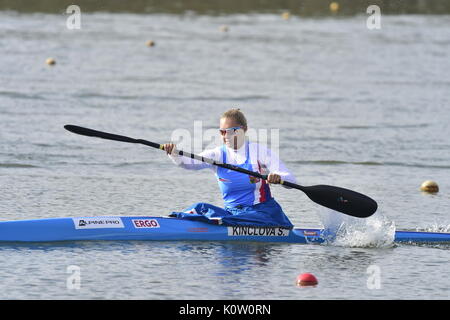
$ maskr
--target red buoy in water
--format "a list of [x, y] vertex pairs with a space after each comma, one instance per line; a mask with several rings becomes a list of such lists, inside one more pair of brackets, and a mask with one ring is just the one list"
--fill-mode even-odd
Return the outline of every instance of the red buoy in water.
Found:
[[309, 273], [302, 273], [304, 274], [300, 274], [297, 278], [297, 285], [300, 286], [314, 286], [318, 284], [318, 280], [317, 279], [313, 274]]

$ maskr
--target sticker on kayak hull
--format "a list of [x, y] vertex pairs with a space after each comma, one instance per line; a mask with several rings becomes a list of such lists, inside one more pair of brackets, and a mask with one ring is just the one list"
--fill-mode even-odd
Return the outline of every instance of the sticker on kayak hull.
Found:
[[236, 227], [228, 227], [228, 236], [266, 236], [285, 237], [289, 235], [289, 230], [287, 229], [275, 227], [251, 227], [240, 226]]
[[121, 218], [117, 217], [118, 218], [112, 217], [89, 217], [87, 218], [72, 218], [72, 219], [74, 223], [75, 229], [90, 229], [111, 228], [124, 228], [124, 226]]
[[306, 230], [303, 231], [304, 236], [315, 237], [313, 236], [318, 236], [320, 235], [318, 231]]
[[160, 226], [157, 220], [155, 219], [132, 219], [133, 226], [136, 228], [159, 228]]

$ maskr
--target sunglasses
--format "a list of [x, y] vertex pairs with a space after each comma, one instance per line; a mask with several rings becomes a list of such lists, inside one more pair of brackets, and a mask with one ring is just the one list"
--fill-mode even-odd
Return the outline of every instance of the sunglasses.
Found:
[[237, 127], [233, 127], [225, 129], [219, 129], [221, 135], [223, 136], [228, 134], [229, 135], [235, 135], [237, 131], [238, 130], [242, 128], [243, 127], [239, 126]]

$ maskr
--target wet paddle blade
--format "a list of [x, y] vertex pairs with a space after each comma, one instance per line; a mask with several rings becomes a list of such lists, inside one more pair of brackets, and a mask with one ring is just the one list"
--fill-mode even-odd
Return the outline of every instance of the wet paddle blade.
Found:
[[113, 134], [95, 130], [78, 126], [72, 125], [65, 125], [64, 128], [69, 131], [77, 134], [86, 136], [102, 138], [105, 139], [118, 141], [132, 143], [139, 143], [134, 139], [129, 137]]
[[373, 215], [376, 211], [378, 206], [376, 201], [365, 195], [348, 189], [326, 185], [315, 185], [317, 186], [302, 187], [302, 189], [311, 200], [321, 205], [331, 209], [354, 217], [365, 218]]

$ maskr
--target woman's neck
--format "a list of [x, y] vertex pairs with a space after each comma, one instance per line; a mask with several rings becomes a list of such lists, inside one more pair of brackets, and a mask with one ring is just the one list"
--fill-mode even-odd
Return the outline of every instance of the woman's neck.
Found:
[[239, 151], [245, 150], [244, 148], [247, 142], [248, 141], [244, 141], [241, 146], [237, 147], [238, 148], [232, 147], [228, 147], [230, 146], [226, 145], [227, 149], [228, 149], [236, 153], [241, 152]]

